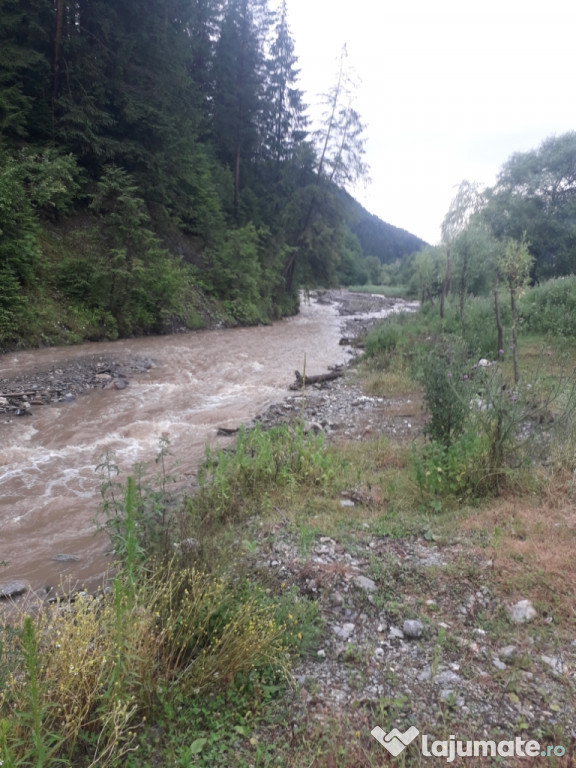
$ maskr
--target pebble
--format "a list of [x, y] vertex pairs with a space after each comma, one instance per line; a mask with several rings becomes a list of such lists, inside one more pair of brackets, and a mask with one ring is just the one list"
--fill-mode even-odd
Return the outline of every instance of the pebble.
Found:
[[403, 632], [404, 636], [410, 639], [417, 639], [421, 637], [423, 633], [424, 627], [421, 621], [417, 620], [406, 620], [403, 625]]
[[343, 640], [348, 640], [355, 631], [355, 624], [349, 622], [342, 625], [343, 626], [335, 625], [332, 627], [334, 634], [338, 637]]
[[517, 648], [513, 645], [509, 645], [499, 650], [499, 657], [503, 659], [512, 659], [517, 653]]
[[354, 580], [357, 586], [362, 589], [370, 593], [373, 593], [377, 591], [377, 586], [375, 582], [371, 579], [363, 575], [357, 575]]
[[561, 674], [565, 671], [565, 667], [562, 661], [556, 657], [552, 657], [545, 655], [541, 655], [541, 659], [545, 664], [551, 668], [553, 672]]

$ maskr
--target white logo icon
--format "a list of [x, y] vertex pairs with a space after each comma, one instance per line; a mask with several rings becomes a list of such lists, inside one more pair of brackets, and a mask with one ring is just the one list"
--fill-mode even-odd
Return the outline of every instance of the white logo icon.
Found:
[[375, 739], [383, 746], [394, 756], [398, 755], [419, 735], [419, 731], [414, 725], [403, 733], [396, 728], [392, 729], [387, 735], [381, 727], [376, 726], [371, 732]]

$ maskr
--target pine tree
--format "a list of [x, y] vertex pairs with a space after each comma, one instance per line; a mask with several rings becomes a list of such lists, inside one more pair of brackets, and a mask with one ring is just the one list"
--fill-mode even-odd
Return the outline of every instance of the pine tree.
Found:
[[297, 146], [305, 139], [308, 121], [305, 111], [302, 91], [295, 87], [299, 72], [296, 68], [297, 58], [294, 53], [294, 44], [288, 27], [286, 1], [283, 0], [280, 17], [275, 32], [275, 37], [270, 48], [268, 64], [268, 82], [266, 92], [266, 104], [268, 111], [265, 123], [267, 153], [277, 166], [281, 163], [294, 158]]
[[218, 155], [232, 170], [234, 182], [233, 197], [233, 215], [238, 219], [242, 167], [254, 161], [259, 150], [260, 138], [259, 122], [263, 111], [265, 80], [264, 42], [266, 37], [269, 19], [265, 0], [229, 0], [224, 15], [215, 53], [214, 70], [213, 136]]

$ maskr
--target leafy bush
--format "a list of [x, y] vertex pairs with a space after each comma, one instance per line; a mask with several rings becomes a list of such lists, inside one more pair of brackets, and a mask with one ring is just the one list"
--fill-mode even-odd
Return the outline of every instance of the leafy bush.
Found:
[[267, 486], [290, 489], [308, 484], [321, 487], [332, 483], [335, 475], [335, 468], [325, 448], [324, 436], [306, 433], [302, 423], [294, 426], [280, 426], [265, 430], [258, 424], [253, 430], [240, 429], [233, 450], [214, 452], [207, 446], [205, 460], [199, 472], [199, 490], [189, 502], [193, 515], [206, 520], [223, 520], [240, 516], [248, 506], [266, 507]]
[[368, 333], [365, 343], [365, 353], [368, 358], [383, 354], [389, 353], [396, 349], [402, 338], [402, 330], [400, 325], [395, 320], [387, 320], [378, 324]]
[[442, 357], [436, 359], [431, 355], [426, 359], [422, 370], [426, 401], [431, 414], [426, 432], [430, 442], [413, 451], [412, 464], [420, 491], [437, 499], [442, 496], [480, 496], [498, 490], [505, 481], [513, 477], [513, 472], [535, 462], [548, 463], [552, 461], [572, 467], [574, 463], [573, 440], [568, 425], [572, 424], [576, 409], [576, 375], [572, 372], [549, 372], [549, 357], [543, 355], [531, 379], [512, 387], [506, 379], [501, 364], [495, 364], [482, 368], [462, 361], [451, 371]]
[[576, 275], [570, 275], [550, 280], [532, 288], [524, 293], [519, 303], [519, 308], [522, 325], [527, 330], [567, 338], [574, 338], [576, 334]]
[[435, 349], [425, 351], [418, 363], [418, 376], [424, 388], [424, 399], [430, 417], [425, 430], [427, 436], [447, 447], [462, 433], [468, 409], [465, 397], [468, 363], [463, 345], [449, 339], [442, 339]]

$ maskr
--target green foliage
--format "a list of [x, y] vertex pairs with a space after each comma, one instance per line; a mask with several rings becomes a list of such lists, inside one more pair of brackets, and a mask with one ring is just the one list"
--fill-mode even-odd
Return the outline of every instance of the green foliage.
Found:
[[443, 497], [474, 498], [497, 491], [509, 480], [513, 480], [515, 472], [530, 465], [533, 461], [549, 454], [551, 445], [573, 445], [566, 432], [566, 425], [572, 423], [576, 406], [576, 384], [573, 372], [550, 373], [550, 356], [543, 354], [529, 379], [514, 387], [507, 381], [502, 362], [482, 367], [460, 359], [460, 365], [448, 366], [446, 359], [425, 358], [423, 367], [425, 398], [431, 417], [426, 429], [430, 441], [413, 451], [412, 463], [417, 483], [421, 491], [434, 507]]
[[368, 358], [394, 351], [399, 344], [402, 338], [402, 328], [400, 324], [393, 320], [387, 320], [375, 326], [368, 334], [365, 341], [365, 353]]
[[418, 363], [418, 377], [424, 388], [424, 398], [430, 418], [426, 426], [426, 434], [433, 440], [448, 448], [454, 440], [462, 434], [468, 407], [464, 395], [467, 388], [468, 374], [464, 372], [467, 367], [465, 348], [456, 341], [445, 339], [436, 349], [425, 352]]
[[525, 235], [535, 260], [534, 271], [539, 278], [558, 276], [574, 272], [574, 230], [573, 223], [576, 207], [576, 133], [571, 132], [548, 138], [537, 149], [527, 152], [513, 154], [502, 168], [495, 188], [489, 191], [487, 208], [483, 214], [497, 238], [521, 240]]
[[222, 299], [224, 308], [233, 321], [243, 324], [254, 324], [268, 320], [267, 309], [269, 305], [270, 291], [271, 286], [265, 279], [266, 273], [262, 260], [262, 237], [252, 223], [242, 228], [230, 231], [225, 241], [211, 256], [209, 262], [210, 277], [216, 295]]
[[72, 154], [62, 155], [58, 150], [50, 149], [44, 149], [36, 153], [22, 149], [17, 158], [26, 186], [29, 199], [37, 213], [52, 219], [71, 213], [82, 188], [83, 174], [77, 163], [76, 159]]
[[519, 311], [522, 328], [531, 332], [549, 334], [555, 338], [573, 339], [576, 332], [576, 276], [570, 275], [565, 277], [556, 278], [539, 284], [523, 293], [519, 301]]
[[309, 485], [321, 488], [330, 486], [334, 482], [335, 468], [325, 447], [323, 435], [305, 433], [303, 423], [292, 426], [279, 426], [266, 431], [258, 425], [252, 430], [241, 428], [232, 451], [213, 451], [207, 447], [205, 461], [199, 472], [199, 492], [189, 501], [193, 516], [205, 521], [235, 519], [259, 509], [267, 508], [267, 487], [284, 488], [289, 492], [296, 487]]
[[[137, 188], [130, 176], [121, 168], [110, 165], [97, 185], [89, 207], [98, 217], [100, 224], [97, 235], [99, 242], [97, 263], [84, 268], [93, 273], [89, 276], [90, 294], [86, 303], [113, 316], [120, 335], [153, 330], [161, 330], [167, 317], [182, 306], [187, 279], [185, 269], [163, 249], [151, 228], [151, 222]], [[72, 289], [78, 291], [78, 283]]]
[[342, 80], [331, 95], [333, 114], [320, 159], [307, 135], [307, 119], [298, 84], [298, 68], [288, 24], [286, 3], [274, 15], [265, 0], [207, 0], [197, 3], [148, 0], [145, 13], [136, 0], [71, 4], [44, 0], [4, 0], [0, 22], [0, 270], [0, 348], [127, 336], [201, 324], [192, 299], [198, 287], [219, 301], [218, 308], [228, 323], [263, 323], [296, 310], [300, 284], [378, 281], [379, 261], [407, 252], [409, 236], [370, 216], [370, 247], [351, 230], [369, 215], [335, 184], [363, 172], [361, 118], [348, 105]]

